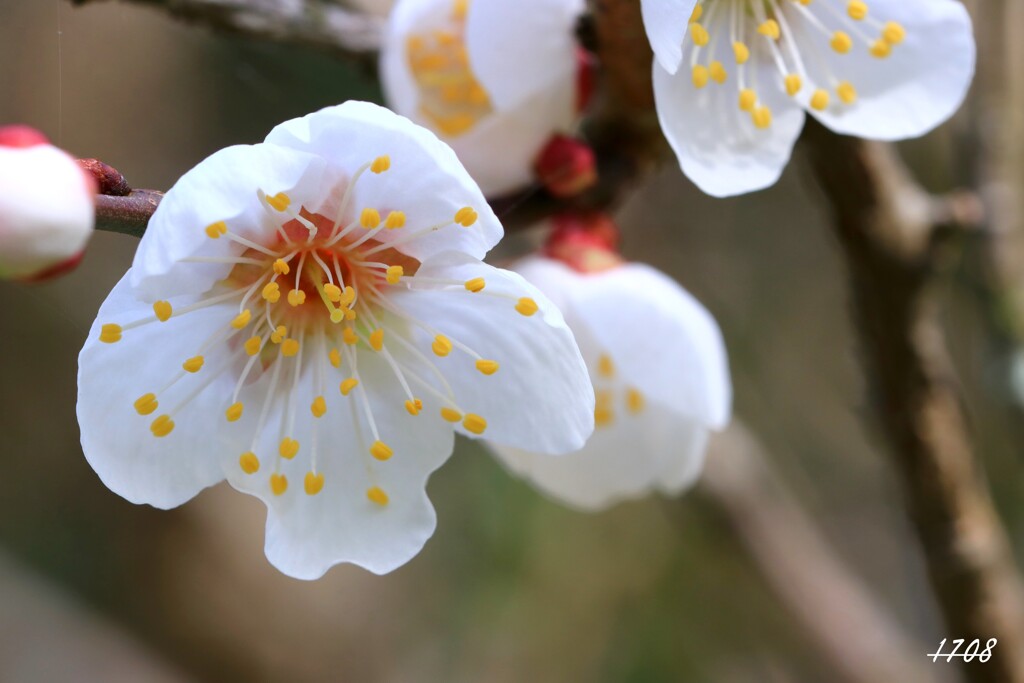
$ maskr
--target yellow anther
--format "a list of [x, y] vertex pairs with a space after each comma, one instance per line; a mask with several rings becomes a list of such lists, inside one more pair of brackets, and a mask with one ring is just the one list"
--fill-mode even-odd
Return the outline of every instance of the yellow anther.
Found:
[[389, 496], [380, 488], [375, 486], [368, 489], [366, 493], [368, 499], [372, 502], [378, 505], [383, 506], [387, 505], [389, 501]]
[[367, 229], [373, 229], [379, 226], [381, 219], [379, 212], [375, 209], [371, 208], [364, 208], [360, 217], [360, 224]]
[[244, 343], [244, 349], [249, 356], [254, 356], [259, 353], [262, 347], [262, 340], [260, 336], [252, 336]]
[[260, 469], [260, 462], [258, 458], [254, 453], [250, 451], [242, 454], [239, 459], [239, 465], [243, 472], [247, 474], [254, 474]]
[[313, 401], [311, 405], [311, 412], [314, 417], [319, 418], [323, 416], [327, 411], [327, 407], [325, 399], [323, 396], [317, 396]]
[[272, 333], [270, 338], [273, 343], [278, 344], [282, 343], [286, 339], [288, 330], [286, 326], [281, 325], [276, 328]]
[[248, 325], [251, 320], [252, 315], [250, 310], [246, 309], [240, 313], [232, 320], [231, 325], [234, 329], [239, 330]]
[[304, 483], [304, 488], [307, 495], [313, 496], [319, 493], [324, 488], [324, 475], [321, 473], [308, 472], [305, 476]]
[[519, 299], [515, 307], [517, 312], [524, 316], [529, 317], [535, 314], [539, 309], [537, 303], [532, 298], [524, 297]]
[[788, 96], [794, 96], [799, 93], [802, 88], [802, 78], [797, 74], [788, 74], [785, 79], [785, 85]]
[[294, 339], [285, 339], [281, 345], [281, 354], [285, 357], [293, 357], [298, 353], [300, 346], [299, 342]]
[[369, 345], [376, 351], [382, 351], [384, 340], [384, 329], [378, 328], [369, 335]]
[[869, 9], [867, 3], [862, 0], [850, 0], [847, 8], [847, 12], [850, 17], [855, 20], [860, 21], [864, 20], [868, 15]]
[[441, 417], [445, 420], [452, 423], [456, 423], [462, 420], [463, 416], [459, 411], [449, 407], [442, 407], [440, 411]]
[[345, 320], [351, 321], [357, 319], [357, 314], [355, 310], [349, 309], [344, 309], [344, 316]]
[[749, 112], [753, 111], [757, 101], [757, 97], [755, 91], [749, 88], [740, 90], [738, 105], [740, 110]]
[[689, 21], [691, 23], [699, 21], [703, 13], [703, 4], [699, 3], [695, 5], [695, 6], [691, 14]]
[[882, 31], [882, 38], [891, 45], [898, 45], [902, 43], [906, 36], [906, 30], [899, 22], [891, 21], [885, 24]]
[[771, 39], [776, 41], [780, 39], [781, 33], [779, 25], [774, 19], [768, 19], [757, 28], [758, 33]]
[[810, 101], [810, 106], [817, 111], [822, 111], [826, 109], [830, 102], [830, 95], [825, 89], [818, 89], [813, 94]]
[[855, 87], [849, 81], [842, 81], [837, 87], [836, 91], [841, 101], [846, 104], [852, 104], [857, 101], [858, 94]]
[[359, 338], [354, 329], [350, 327], [346, 327], [343, 331], [342, 336], [343, 342], [349, 345], [354, 345], [359, 342]]
[[356, 379], [351, 377], [342, 381], [340, 385], [340, 391], [343, 396], [347, 396], [360, 382]]
[[766, 106], [758, 106], [752, 113], [751, 111], [752, 120], [756, 128], [761, 129], [766, 129], [770, 127], [772, 123], [772, 113], [770, 108]]
[[407, 219], [403, 211], [391, 211], [388, 215], [385, 221], [385, 227], [390, 230], [401, 228], [405, 225]]
[[270, 487], [273, 494], [279, 496], [284, 494], [288, 487], [288, 481], [286, 476], [282, 474], [275, 474], [270, 475]]
[[342, 297], [342, 291], [336, 284], [329, 283], [322, 286], [325, 294], [330, 301], [336, 303], [340, 301]]
[[715, 60], [710, 63], [709, 68], [710, 78], [719, 84], [723, 84], [727, 81], [728, 75], [726, 70], [722, 62]]
[[328, 356], [330, 364], [335, 368], [339, 368], [341, 364], [341, 354], [338, 348], [332, 348], [329, 352]]
[[889, 56], [892, 51], [892, 45], [883, 39], [878, 39], [870, 46], [870, 52], [875, 58], [883, 59]]
[[744, 43], [739, 41], [733, 42], [733, 51], [737, 64], [744, 64], [750, 59], [750, 52], [749, 47]]
[[455, 20], [460, 21], [465, 20], [468, 13], [470, 0], [455, 0], [453, 4], [452, 15]]
[[498, 370], [500, 366], [497, 361], [484, 359], [480, 359], [476, 361], [475, 365], [478, 371], [485, 375], [489, 376], [495, 374]]
[[469, 227], [476, 223], [478, 219], [478, 213], [471, 207], [466, 206], [457, 211], [454, 217], [454, 222], [465, 227]]
[[290, 267], [288, 263], [284, 260], [279, 258], [274, 262], [273, 266], [273, 270], [276, 274], [281, 275], [287, 275], [290, 271]]
[[185, 371], [191, 373], [196, 373], [203, 367], [205, 360], [202, 355], [197, 355], [197, 356], [190, 358], [184, 362], [182, 366]]
[[404, 274], [404, 268], [399, 265], [393, 265], [388, 268], [386, 272], [386, 280], [388, 284], [398, 284]]
[[356, 292], [352, 286], [346, 286], [344, 292], [342, 293], [340, 302], [345, 306], [350, 305], [354, 300], [356, 296]]
[[612, 378], [615, 374], [615, 367], [611, 357], [606, 354], [602, 354], [598, 359], [597, 369], [600, 376], [604, 378]]
[[377, 440], [371, 446], [369, 450], [370, 454], [376, 459], [380, 461], [388, 461], [394, 454], [391, 448], [381, 441]]
[[122, 336], [122, 327], [117, 324], [104, 324], [101, 328], [100, 341], [104, 343], [115, 343], [121, 340]]
[[640, 391], [634, 388], [630, 388], [627, 392], [626, 399], [627, 408], [631, 413], [636, 414], [642, 412], [645, 406], [645, 397]]
[[690, 25], [690, 30], [691, 38], [695, 44], [702, 47], [707, 45], [710, 40], [710, 36], [705, 27], [698, 23], [694, 23]]
[[332, 323], [337, 324], [343, 321], [345, 317], [344, 311], [341, 309], [332, 309], [330, 312], [329, 317]]
[[279, 453], [281, 457], [290, 460], [294, 458], [298, 453], [300, 449], [300, 445], [299, 442], [290, 438], [286, 437], [279, 443]]
[[452, 351], [453, 346], [450, 340], [445, 335], [437, 335], [432, 344], [432, 349], [435, 354], [440, 357], [445, 357]]
[[158, 417], [151, 423], [150, 427], [151, 431], [156, 438], [165, 437], [173, 431], [175, 424], [169, 415], [164, 414]]
[[144, 416], [153, 413], [157, 409], [159, 404], [154, 393], [147, 393], [137, 399], [134, 403], [134, 407], [138, 414]]
[[244, 404], [241, 402], [237, 402], [226, 408], [225, 414], [227, 421], [234, 422], [238, 420], [242, 417], [244, 409]]
[[370, 169], [373, 173], [378, 174], [382, 173], [390, 169], [391, 165], [391, 161], [389, 155], [383, 155], [376, 158], [371, 164]]
[[158, 301], [153, 304], [153, 310], [155, 315], [160, 322], [165, 322], [171, 318], [173, 311], [173, 309], [170, 303], [166, 301]]
[[285, 192], [280, 192], [273, 196], [269, 196], [265, 199], [271, 207], [280, 212], [284, 212], [291, 205], [291, 198]]
[[704, 88], [709, 81], [710, 77], [709, 69], [703, 65], [698, 64], [693, 67], [692, 72], [692, 82], [695, 87], [699, 89]]
[[278, 302], [281, 296], [279, 283], [275, 282], [269, 282], [262, 288], [262, 298], [272, 304]]
[[594, 410], [595, 427], [604, 427], [614, 423], [614, 412], [610, 407], [598, 405]]
[[843, 31], [835, 31], [832, 36], [830, 43], [831, 46], [834, 51], [841, 54], [846, 54], [853, 48], [853, 41], [849, 34]]
[[482, 276], [465, 281], [464, 285], [467, 290], [474, 293], [482, 291], [486, 285], [486, 281]]
[[422, 409], [422, 401], [418, 399], [414, 399], [410, 400], [405, 400], [405, 407], [407, 411], [411, 415], [415, 416], [419, 414]]
[[287, 298], [289, 304], [293, 307], [299, 306], [305, 303], [306, 297], [306, 293], [302, 290], [294, 289], [289, 291]]
[[227, 225], [223, 220], [209, 225], [205, 228], [205, 232], [208, 237], [212, 239], [218, 239], [219, 237], [227, 232]]
[[467, 414], [463, 421], [463, 427], [472, 434], [480, 435], [486, 430], [487, 422], [483, 417], [475, 414]]

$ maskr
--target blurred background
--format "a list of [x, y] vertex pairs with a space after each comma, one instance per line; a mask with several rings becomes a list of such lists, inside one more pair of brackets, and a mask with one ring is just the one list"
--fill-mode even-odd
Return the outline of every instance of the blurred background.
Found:
[[[465, 440], [429, 485], [439, 518], [437, 533], [418, 557], [393, 574], [379, 578], [353, 566], [336, 566], [322, 581], [303, 583], [277, 573], [263, 558], [264, 505], [221, 485], [168, 513], [131, 505], [104, 488], [82, 457], [74, 411], [76, 356], [99, 304], [130, 264], [137, 240], [99, 232], [78, 271], [54, 283], [27, 287], [0, 281], [0, 681], [198, 681], [491, 681], [831, 681], [831, 664], [752, 558], [716, 498], [699, 489], [678, 500], [646, 499], [591, 516], [559, 507], [504, 471], [484, 450]], [[763, 444], [769, 465], [819, 527], [832, 552], [916, 644], [922, 661], [946, 637], [937, 613], [895, 480], [879, 440], [864, 420], [866, 398], [847, 311], [844, 273], [813, 182], [799, 155], [775, 189], [734, 200], [711, 200], [670, 168], [633, 197], [621, 216], [625, 254], [671, 273], [717, 316], [730, 350], [738, 415]], [[381, 99], [371, 73], [312, 52], [224, 37], [135, 5], [104, 2], [78, 9], [57, 0], [0, 0], [0, 122], [34, 125], [75, 156], [100, 158], [122, 171], [134, 187], [165, 189], [199, 160], [226, 144], [258, 142], [277, 122], [347, 99]], [[979, 449], [1016, 549], [1024, 549], [1024, 460], [1012, 445], [1021, 428], [1004, 386], [1011, 369], [979, 322], [970, 270], [954, 262], [944, 291], [944, 313]], [[901, 149], [925, 186], [940, 192], [963, 180], [954, 162], [965, 123], [956, 120], [941, 131]], [[503, 247], [505, 258], [521, 253], [530, 238], [518, 236]], [[730, 459], [729, 448], [716, 447], [712, 457]], [[955, 671], [935, 665], [936, 681]]]

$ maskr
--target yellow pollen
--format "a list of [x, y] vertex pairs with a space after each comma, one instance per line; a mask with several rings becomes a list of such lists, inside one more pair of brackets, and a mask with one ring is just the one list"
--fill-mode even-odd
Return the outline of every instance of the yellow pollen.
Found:
[[281, 192], [273, 196], [268, 196], [266, 200], [268, 204], [276, 210], [280, 212], [287, 210], [291, 203], [291, 198], [285, 193]]
[[755, 127], [762, 130], [770, 127], [772, 122], [772, 113], [770, 108], [766, 106], [759, 106], [752, 113], [752, 119]]
[[799, 93], [802, 88], [802, 80], [800, 76], [796, 74], [788, 74], [785, 79], [785, 85], [788, 96], [794, 96]]
[[771, 39], [777, 41], [779, 40], [781, 33], [779, 25], [774, 19], [768, 19], [759, 26], [757, 30], [758, 33]]
[[277, 303], [281, 296], [279, 283], [275, 282], [269, 282], [262, 288], [262, 297], [271, 304]]
[[598, 359], [598, 373], [601, 377], [608, 378], [614, 377], [615, 373], [615, 367], [611, 358], [606, 354], [602, 354]]
[[636, 414], [642, 412], [645, 406], [645, 397], [640, 391], [634, 388], [630, 388], [627, 392], [626, 399], [627, 408], [631, 413]]
[[284, 260], [279, 258], [274, 262], [273, 266], [273, 270], [276, 274], [281, 275], [287, 275], [290, 271], [290, 267], [288, 263]]
[[355, 310], [351, 309], [344, 309], [344, 318], [349, 321], [357, 319], [357, 314]]
[[158, 301], [153, 304], [153, 310], [155, 315], [160, 322], [166, 322], [172, 316], [173, 310], [171, 304], [166, 301]]
[[300, 445], [298, 441], [286, 437], [279, 443], [279, 453], [281, 457], [290, 460], [294, 458], [298, 453], [300, 449]]
[[477, 277], [466, 281], [464, 286], [468, 290], [475, 293], [481, 291], [485, 288], [486, 284], [484, 277]]
[[840, 54], [846, 54], [852, 49], [853, 45], [852, 38], [845, 31], [834, 31], [830, 44], [834, 51]]
[[467, 414], [463, 422], [463, 427], [472, 434], [481, 435], [486, 430], [487, 422], [483, 417], [475, 414]]
[[890, 21], [885, 24], [882, 33], [882, 38], [891, 45], [899, 45], [904, 41], [906, 34], [905, 28], [898, 22]]
[[308, 472], [305, 476], [304, 483], [304, 488], [307, 495], [313, 496], [319, 493], [324, 488], [324, 475], [321, 473]]
[[404, 404], [406, 409], [409, 414], [415, 416], [419, 414], [422, 409], [422, 401], [419, 399], [414, 399], [410, 400], [406, 400]]
[[609, 425], [614, 422], [614, 412], [610, 407], [599, 405], [595, 407], [594, 416], [596, 427], [604, 427]]
[[236, 402], [227, 408], [225, 412], [226, 419], [230, 422], [235, 422], [241, 418], [244, 410], [244, 404], [240, 402]]
[[291, 357], [296, 355], [299, 351], [300, 345], [298, 341], [294, 339], [286, 339], [281, 346], [281, 354], [285, 357]]
[[334, 303], [340, 302], [342, 297], [342, 290], [337, 285], [330, 283], [322, 285], [325, 294], [330, 301]]
[[370, 169], [373, 173], [378, 174], [382, 173], [390, 169], [391, 165], [391, 161], [389, 155], [383, 155], [376, 158], [371, 164]]
[[704, 88], [710, 80], [710, 73], [707, 67], [698, 64], [693, 67], [692, 72], [692, 81], [694, 86], [699, 89]]
[[199, 355], [185, 361], [182, 366], [185, 371], [191, 373], [196, 373], [203, 367], [205, 360], [203, 356]]
[[386, 229], [391, 230], [402, 228], [406, 222], [406, 217], [403, 211], [391, 211], [388, 215], [385, 221], [385, 225]]
[[440, 357], [446, 357], [452, 350], [453, 346], [450, 340], [445, 335], [437, 335], [432, 344], [432, 349], [435, 354]]
[[316, 418], [322, 417], [327, 411], [327, 407], [325, 399], [323, 396], [317, 396], [313, 401], [311, 405], [311, 413]]
[[343, 396], [347, 396], [360, 382], [356, 379], [351, 377], [342, 381], [340, 385], [340, 391]]
[[404, 274], [404, 267], [399, 265], [389, 266], [386, 272], [386, 280], [388, 284], [398, 284]]
[[368, 499], [372, 502], [378, 505], [383, 506], [387, 505], [389, 501], [389, 496], [380, 488], [375, 486], [368, 489], [366, 493]]
[[145, 416], [155, 412], [159, 405], [154, 393], [147, 393], [137, 399], [134, 403], [135, 409], [139, 415]]
[[739, 98], [739, 106], [740, 110], [749, 112], [753, 111], [757, 101], [757, 97], [754, 90], [747, 88], [740, 91]]
[[719, 84], [723, 84], [726, 82], [728, 75], [726, 70], [722, 62], [715, 60], [709, 66], [710, 78]]
[[240, 313], [232, 320], [231, 325], [234, 329], [239, 330], [245, 327], [250, 322], [252, 315], [250, 310], [246, 309]]
[[381, 351], [383, 347], [384, 337], [384, 329], [377, 329], [369, 335], [369, 340], [370, 346], [376, 351]]
[[346, 286], [340, 301], [343, 305], [347, 306], [353, 302], [355, 298], [356, 294], [354, 288], [351, 286]]
[[205, 228], [205, 232], [208, 237], [212, 239], [218, 239], [219, 237], [227, 232], [227, 225], [223, 220], [209, 225]]
[[489, 376], [495, 374], [500, 367], [498, 361], [484, 359], [480, 359], [476, 361], [475, 365], [478, 371], [485, 375]]
[[844, 81], [837, 86], [837, 93], [841, 101], [846, 104], [853, 104], [857, 99], [857, 92], [854, 86], [850, 82]]
[[350, 345], [354, 345], [358, 343], [359, 339], [353, 328], [347, 327], [343, 330], [342, 336], [344, 343]]
[[703, 4], [699, 3], [695, 5], [690, 18], [689, 21], [691, 23], [698, 21], [701, 17], [703, 13]]
[[287, 299], [289, 304], [293, 307], [299, 306], [305, 303], [306, 298], [306, 294], [303, 290], [294, 289], [289, 291]]
[[748, 61], [750, 57], [750, 52], [749, 47], [744, 43], [739, 41], [733, 42], [733, 51], [737, 64], [742, 65]]
[[862, 0], [851, 0], [848, 5], [847, 10], [848, 15], [854, 20], [861, 21], [865, 19], [868, 15], [869, 9], [867, 3]]
[[122, 327], [117, 324], [104, 324], [101, 328], [100, 341], [107, 344], [115, 343], [121, 340], [122, 336]]
[[710, 36], [707, 30], [700, 23], [694, 23], [690, 25], [690, 32], [693, 42], [697, 45], [702, 47], [707, 45], [710, 40]]
[[380, 461], [388, 461], [393, 455], [393, 451], [391, 448], [381, 441], [377, 440], [371, 446], [369, 450], [370, 454], [376, 459]]
[[883, 59], [887, 57], [892, 53], [892, 45], [883, 39], [878, 39], [870, 46], [870, 52], [875, 58]]
[[328, 354], [330, 364], [335, 368], [339, 368], [341, 364], [341, 355], [339, 349], [333, 347]]
[[379, 226], [381, 219], [380, 214], [376, 209], [370, 208], [366, 208], [361, 212], [360, 223], [365, 229], [373, 229]]
[[249, 474], [254, 474], [260, 469], [260, 462], [255, 453], [250, 451], [242, 454], [239, 459], [239, 464], [244, 473]]
[[817, 111], [823, 111], [828, 107], [830, 100], [830, 96], [828, 92], [823, 89], [818, 89], [813, 94], [810, 101], [810, 106]]
[[167, 436], [173, 431], [175, 424], [169, 415], [165, 415], [158, 416], [151, 424], [150, 429], [154, 436], [159, 438]]
[[463, 416], [459, 411], [449, 407], [442, 407], [440, 411], [441, 417], [445, 420], [452, 423], [456, 423], [462, 420]]
[[244, 349], [249, 356], [254, 356], [260, 352], [262, 345], [262, 339], [258, 336], [252, 336], [244, 343]]
[[274, 495], [279, 496], [284, 494], [288, 487], [288, 481], [286, 476], [282, 474], [275, 474], [270, 475], [270, 488]]
[[270, 337], [272, 343], [279, 344], [283, 342], [287, 336], [287, 327], [282, 325], [277, 327]]
[[524, 316], [529, 317], [535, 314], [540, 309], [533, 299], [528, 297], [524, 297], [519, 299], [515, 307], [516, 311]]
[[465, 227], [469, 227], [476, 223], [478, 219], [478, 213], [471, 207], [466, 206], [457, 211], [454, 217], [454, 222]]

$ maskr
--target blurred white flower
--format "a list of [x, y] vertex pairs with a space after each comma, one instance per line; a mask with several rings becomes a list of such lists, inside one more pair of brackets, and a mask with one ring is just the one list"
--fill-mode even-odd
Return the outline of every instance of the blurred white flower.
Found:
[[378, 106], [352, 102], [278, 125], [261, 145], [224, 148], [187, 173], [165, 196], [138, 248], [133, 267], [104, 303], [80, 357], [78, 414], [86, 457], [108, 487], [129, 500], [168, 509], [227, 477], [232, 485], [263, 500], [268, 507], [266, 554], [275, 567], [296, 578], [316, 578], [338, 562], [353, 562], [379, 574], [394, 569], [415, 555], [435, 529], [435, 513], [425, 493], [427, 478], [450, 456], [454, 431], [544, 452], [563, 452], [579, 448], [593, 429], [593, 394], [580, 353], [561, 316], [546, 297], [516, 274], [488, 266], [480, 260], [503, 235], [502, 227], [453, 152], [429, 132]]
[[726, 196], [762, 189], [775, 183], [785, 166], [808, 113], [836, 132], [879, 140], [898, 140], [922, 135], [945, 121], [960, 107], [973, 77], [976, 51], [970, 18], [960, 0], [702, 0], [641, 0], [647, 32], [655, 52], [654, 83], [659, 119], [685, 174], [709, 195]]
[[494, 443], [490, 447], [509, 468], [557, 500], [582, 509], [595, 510], [656, 490], [673, 495], [693, 484], [701, 473], [709, 431], [724, 428], [731, 416], [731, 388], [727, 359], [719, 328], [706, 309], [669, 277], [646, 265], [622, 262], [605, 249], [577, 243], [554, 249], [556, 256], [532, 256], [518, 263], [514, 269], [560, 306], [584, 356], [596, 392], [595, 432], [582, 449], [571, 454], [554, 457]]
[[381, 75], [387, 101], [394, 110], [431, 129], [449, 143], [487, 196], [513, 192], [533, 181], [533, 164], [552, 136], [573, 130], [583, 96], [579, 91], [581, 63], [575, 38], [575, 24], [583, 8], [583, 0], [521, 0], [514, 2], [455, 0], [398, 0], [390, 16], [381, 56]]
[[39, 279], [66, 269], [78, 261], [93, 231], [95, 208], [95, 186], [91, 177], [66, 153], [50, 144], [41, 133], [24, 126], [0, 127], [0, 278]]

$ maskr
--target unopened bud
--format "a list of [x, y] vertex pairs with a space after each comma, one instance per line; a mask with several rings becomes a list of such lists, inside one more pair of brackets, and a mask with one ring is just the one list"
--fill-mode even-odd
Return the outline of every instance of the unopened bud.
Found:
[[621, 265], [623, 261], [617, 250], [619, 239], [618, 229], [613, 220], [606, 214], [598, 212], [560, 214], [553, 219], [554, 227], [543, 249], [544, 255], [562, 262], [580, 273], [592, 273], [607, 270]]
[[538, 178], [552, 195], [559, 197], [569, 197], [579, 194], [593, 185], [597, 181], [596, 162], [594, 152], [586, 143], [564, 135], [558, 135], [553, 137], [541, 151], [536, 160], [534, 169]]

